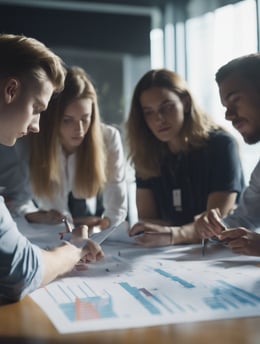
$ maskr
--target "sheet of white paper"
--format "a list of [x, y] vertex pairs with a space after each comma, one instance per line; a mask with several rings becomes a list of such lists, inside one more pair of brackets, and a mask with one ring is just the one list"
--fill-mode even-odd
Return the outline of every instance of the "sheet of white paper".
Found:
[[126, 222], [122, 222], [119, 226], [115, 227], [111, 227], [103, 230], [97, 233], [94, 233], [90, 238], [99, 244], [102, 244], [105, 240], [109, 239], [110, 240], [121, 237], [121, 233], [125, 233], [122, 235], [128, 235], [127, 232], [128, 226], [128, 222], [124, 221]]
[[[64, 223], [56, 225], [51, 225], [30, 223], [26, 221], [24, 217], [16, 217], [15, 220], [20, 231], [33, 243], [45, 249], [46, 248], [50, 249], [61, 244], [59, 232], [64, 232], [65, 228]], [[124, 221], [119, 226], [106, 229], [92, 235], [90, 238], [100, 244], [102, 244], [105, 240], [125, 242], [134, 243], [134, 239], [129, 237], [127, 231], [129, 227], [128, 222]]]
[[[89, 265], [87, 270], [74, 270], [71, 274], [48, 285], [31, 294], [32, 299], [44, 310], [59, 332], [66, 333], [149, 326], [185, 322], [254, 316], [260, 316], [260, 259], [232, 255], [228, 249], [218, 246], [218, 253], [215, 247], [208, 247], [206, 258], [202, 257], [200, 245], [185, 246], [164, 248], [154, 250], [141, 248], [130, 244], [105, 242], [103, 247], [106, 254], [104, 261]], [[189, 259], [189, 250], [191, 254]]]
[[[201, 253], [201, 245], [186, 245], [152, 249], [144, 248], [134, 244], [134, 239], [128, 237], [128, 224], [124, 223], [115, 230], [109, 233], [102, 245], [106, 256], [102, 261], [95, 264], [77, 266], [70, 274], [63, 278], [55, 281], [31, 294], [32, 299], [39, 305], [51, 320], [59, 332], [64, 333], [149, 326], [185, 322], [241, 317], [260, 316], [260, 258], [233, 255], [229, 249], [218, 244], [208, 245], [205, 257]], [[22, 218], [17, 218], [18, 228], [34, 243], [44, 248], [56, 246], [60, 243], [59, 232], [64, 231], [64, 225], [50, 226], [46, 225], [30, 224]]]

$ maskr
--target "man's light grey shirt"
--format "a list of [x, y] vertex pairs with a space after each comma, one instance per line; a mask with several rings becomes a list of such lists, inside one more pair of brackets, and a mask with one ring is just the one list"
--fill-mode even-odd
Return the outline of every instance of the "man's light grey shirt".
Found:
[[241, 198], [238, 206], [231, 215], [226, 216], [223, 220], [227, 227], [244, 227], [253, 230], [260, 229], [260, 160], [259, 160], [251, 175], [248, 187], [244, 191], [241, 196]]
[[30, 292], [38, 288], [42, 282], [43, 274], [42, 254], [39, 248], [29, 242], [27, 238], [20, 233], [15, 223], [5, 205], [3, 197], [0, 195], [0, 297], [8, 298], [14, 301], [20, 299]]

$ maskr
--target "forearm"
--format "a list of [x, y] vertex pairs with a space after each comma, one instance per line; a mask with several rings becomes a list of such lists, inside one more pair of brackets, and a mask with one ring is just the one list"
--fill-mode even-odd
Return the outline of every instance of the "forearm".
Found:
[[173, 237], [172, 240], [174, 244], [184, 244], [199, 243], [201, 240], [199, 236], [195, 230], [194, 222], [192, 223], [186, 224], [182, 226], [178, 227], [169, 227], [171, 228]]
[[61, 276], [68, 272], [72, 270], [75, 265], [80, 261], [81, 257], [81, 249], [75, 246], [68, 243], [63, 243], [62, 245], [50, 251], [42, 250], [42, 253], [44, 265], [44, 272], [43, 276], [42, 285], [43, 286], [60, 276]]
[[56, 224], [61, 223], [65, 215], [55, 210], [43, 211], [45, 210], [38, 210], [38, 211], [30, 213], [25, 214], [25, 217], [28, 222], [40, 223], [47, 224]]
[[[144, 222], [148, 222], [150, 223], [159, 225], [164, 226], [170, 226], [170, 223], [164, 220], [157, 218], [141, 218], [140, 221]], [[174, 227], [172, 228], [176, 228], [178, 227]]]
[[187, 244], [196, 243], [200, 242], [200, 238], [196, 234], [193, 223], [182, 226], [172, 226], [166, 225], [154, 224], [150, 222], [138, 222], [133, 226], [129, 232], [130, 237], [142, 233], [142, 235], [135, 237], [135, 241], [139, 244], [146, 247], [153, 247], [170, 245]]
[[25, 214], [24, 213], [25, 218], [28, 222], [37, 223], [44, 223], [44, 222], [46, 211], [44, 211], [37, 209], [39, 210], [37, 210], [33, 212], [29, 212]]

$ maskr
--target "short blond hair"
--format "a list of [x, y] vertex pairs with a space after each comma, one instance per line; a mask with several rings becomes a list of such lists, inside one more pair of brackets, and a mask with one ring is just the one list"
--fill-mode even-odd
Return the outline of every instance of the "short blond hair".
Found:
[[27, 37], [23, 35], [4, 34], [0, 34], [0, 79], [6, 78], [11, 76], [15, 76], [21, 78], [31, 76], [38, 80], [42, 78], [42, 71], [44, 71], [46, 75], [53, 85], [55, 91], [59, 91], [63, 89], [65, 74], [65, 70], [61, 59], [41, 42], [34, 38]]

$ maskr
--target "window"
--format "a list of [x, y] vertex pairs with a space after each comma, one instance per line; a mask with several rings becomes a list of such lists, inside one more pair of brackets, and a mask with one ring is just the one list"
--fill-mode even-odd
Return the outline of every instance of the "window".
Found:
[[220, 102], [217, 85], [214, 79], [215, 73], [220, 66], [232, 59], [245, 54], [253, 53], [257, 51], [257, 29], [256, 6], [255, 0], [245, 0], [232, 5], [225, 6], [196, 18], [189, 19], [186, 24], [187, 42], [187, 80], [192, 92], [201, 105], [216, 121], [230, 130], [237, 138], [240, 146], [242, 162], [244, 169], [246, 181], [247, 183], [253, 168], [259, 159], [259, 153], [260, 143], [250, 146], [245, 143], [240, 135], [224, 117], [224, 109]]

